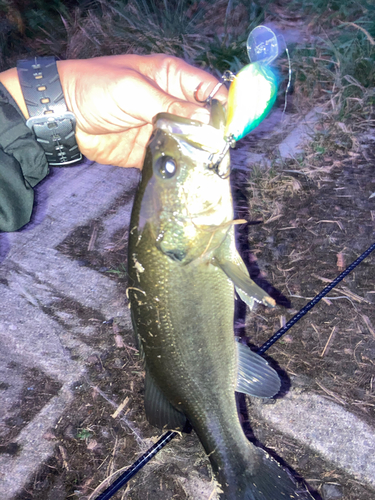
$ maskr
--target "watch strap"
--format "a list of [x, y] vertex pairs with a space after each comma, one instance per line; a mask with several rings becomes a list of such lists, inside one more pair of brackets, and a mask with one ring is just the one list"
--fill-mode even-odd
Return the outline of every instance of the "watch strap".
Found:
[[35, 57], [34, 59], [18, 61], [17, 66], [18, 75], [21, 87], [30, 118], [25, 123], [34, 133], [38, 142], [44, 150], [49, 164], [62, 166], [74, 163], [82, 159], [75, 137], [75, 129], [76, 121], [73, 113], [68, 111], [57, 69], [55, 57]]

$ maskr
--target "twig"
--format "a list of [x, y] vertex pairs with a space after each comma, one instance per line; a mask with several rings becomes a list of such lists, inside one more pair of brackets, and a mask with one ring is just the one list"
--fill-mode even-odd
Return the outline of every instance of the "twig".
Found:
[[[131, 430], [139, 444], [143, 445], [145, 443], [144, 442], [140, 435], [140, 431], [124, 416], [122, 416], [121, 419], [127, 426]], [[90, 385], [92, 386], [90, 387], [97, 392], [99, 394], [110, 404], [115, 408], [117, 409], [118, 405], [107, 396], [99, 387]]]
[[322, 385], [318, 382], [316, 380], [317, 385], [327, 394], [344, 405], [346, 404], [346, 402], [340, 398], [333, 392], [329, 390]]
[[372, 303], [368, 301], [367, 300], [351, 291], [346, 287], [342, 286], [343, 287], [338, 288], [339, 291], [350, 298], [357, 302], [362, 303], [364, 302], [370, 304]]
[[316, 224], [323, 223], [333, 223], [337, 224], [340, 229], [343, 230], [344, 230], [344, 228], [341, 222], [340, 221], [332, 220], [321, 220], [317, 222], [316, 223]]
[[361, 314], [362, 317], [369, 331], [374, 338], [375, 338], [375, 331], [368, 316]]
[[98, 227], [95, 225], [92, 232], [90, 240], [88, 246], [87, 250], [90, 251], [91, 251], [94, 249], [96, 238], [97, 240], [98, 231]]
[[116, 475], [117, 475], [122, 472], [126, 471], [129, 467], [130, 466], [124, 466], [111, 474], [111, 475], [105, 478], [95, 489], [90, 495], [88, 500], [93, 500], [94, 496], [105, 486], [110, 483], [111, 479]]
[[116, 410], [111, 416], [112, 418], [116, 418], [123, 410], [129, 401], [129, 397], [126, 397], [124, 401], [120, 404]]
[[327, 353], [328, 353], [329, 348], [330, 344], [333, 340], [336, 329], [336, 326], [334, 326], [329, 337], [323, 350], [320, 356], [322, 357]]

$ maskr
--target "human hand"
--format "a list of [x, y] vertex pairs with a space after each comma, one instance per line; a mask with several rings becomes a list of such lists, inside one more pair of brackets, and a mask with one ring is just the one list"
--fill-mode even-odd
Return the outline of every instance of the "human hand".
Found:
[[[202, 70], [194, 68], [178, 58], [161, 54], [156, 54], [148, 56], [126, 55], [102, 57], [84, 60], [57, 61], [61, 82], [68, 108], [77, 118], [76, 136], [80, 151], [88, 158], [100, 163], [126, 167], [142, 167], [146, 145], [152, 132], [152, 119], [158, 112], [168, 112], [208, 123], [209, 112], [194, 100], [194, 90], [201, 84], [198, 94], [200, 100], [206, 98], [218, 82], [216, 78]], [[226, 89], [222, 87], [215, 97], [225, 103], [226, 97]]]

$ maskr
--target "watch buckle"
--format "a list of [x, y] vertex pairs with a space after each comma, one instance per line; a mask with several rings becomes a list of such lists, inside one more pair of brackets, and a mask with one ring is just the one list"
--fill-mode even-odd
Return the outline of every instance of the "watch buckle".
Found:
[[69, 119], [72, 123], [73, 130], [75, 130], [76, 123], [76, 119], [73, 113], [68, 111], [58, 115], [53, 113], [46, 115], [42, 115], [31, 117], [26, 121], [26, 124], [30, 130], [34, 132], [34, 125], [38, 124], [39, 125], [44, 125], [55, 124], [58, 128], [58, 122], [64, 121], [65, 119]]

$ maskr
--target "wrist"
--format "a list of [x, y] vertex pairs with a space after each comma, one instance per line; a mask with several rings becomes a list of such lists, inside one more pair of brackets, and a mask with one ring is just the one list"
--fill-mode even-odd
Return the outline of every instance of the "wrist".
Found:
[[58, 71], [55, 58], [50, 56], [48, 57], [37, 57], [27, 60], [18, 60], [17, 69], [19, 82], [29, 116], [26, 124], [33, 132], [36, 139], [45, 151], [48, 163], [52, 165], [63, 166], [82, 160], [75, 137], [75, 128], [76, 120], [74, 115], [68, 110]]
[[[24, 115], [25, 119], [29, 119], [29, 115], [20, 84], [18, 76], [17, 68], [12, 68], [7, 70], [0, 73], [0, 81], [11, 95], [17, 104]], [[66, 91], [67, 85], [67, 81], [66, 74], [69, 69], [69, 65], [70, 61], [58, 61], [56, 62], [61, 83], [68, 110], [71, 110], [69, 95]]]
[[22, 112], [26, 120], [30, 117], [26, 106], [22, 91], [18, 77], [17, 68], [12, 68], [0, 73], [0, 81], [11, 95]]

